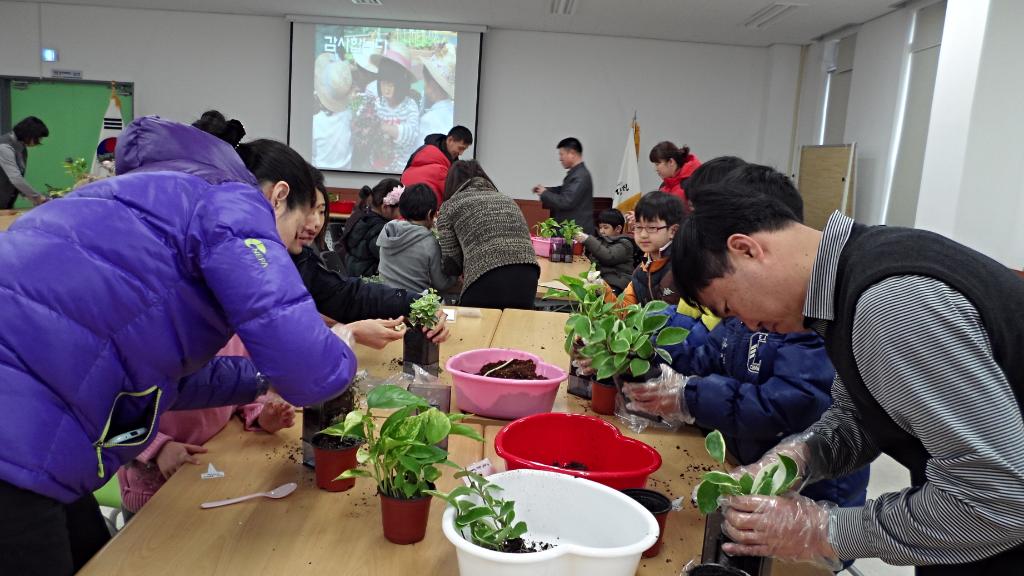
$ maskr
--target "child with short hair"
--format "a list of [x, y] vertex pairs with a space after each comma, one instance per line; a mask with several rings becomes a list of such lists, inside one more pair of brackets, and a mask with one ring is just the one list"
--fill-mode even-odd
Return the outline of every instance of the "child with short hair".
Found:
[[615, 209], [609, 209], [601, 212], [598, 217], [597, 235], [589, 235], [581, 231], [576, 236], [576, 241], [583, 243], [587, 257], [595, 263], [602, 278], [617, 295], [621, 294], [629, 283], [635, 266], [634, 257], [636, 246], [631, 238], [623, 233], [625, 222], [623, 214]]
[[398, 198], [403, 188], [400, 181], [394, 178], [384, 178], [373, 187], [365, 186], [359, 192], [361, 210], [350, 217], [351, 223], [347, 223], [343, 234], [342, 243], [345, 253], [345, 264], [348, 275], [358, 277], [371, 277], [377, 275], [380, 257], [377, 239], [385, 224], [396, 217], [398, 210]]
[[412, 293], [420, 293], [430, 287], [442, 291], [452, 286], [458, 278], [444, 274], [441, 265], [441, 253], [438, 241], [431, 231], [437, 216], [437, 199], [431, 188], [425, 184], [415, 184], [401, 193], [398, 203], [399, 210], [404, 220], [393, 220], [385, 224], [377, 239], [380, 257], [379, 272], [384, 284], [396, 288], [404, 289]]
[[635, 209], [634, 241], [645, 254], [645, 261], [634, 270], [630, 281], [623, 291], [623, 302], [627, 305], [636, 303], [645, 304], [653, 300], [661, 300], [673, 305], [679, 304], [680, 298], [675, 289], [670, 263], [670, 248], [672, 241], [682, 222], [684, 214], [684, 205], [678, 197], [659, 191], [654, 191], [643, 195]]

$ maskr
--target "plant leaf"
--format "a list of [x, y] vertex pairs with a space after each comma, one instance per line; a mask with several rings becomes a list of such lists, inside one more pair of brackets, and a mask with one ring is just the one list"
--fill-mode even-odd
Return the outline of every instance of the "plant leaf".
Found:
[[423, 430], [425, 434], [427, 444], [435, 444], [448, 436], [452, 426], [446, 415], [434, 407], [419, 415], [424, 419], [424, 425]]
[[513, 525], [508, 534], [507, 539], [514, 539], [519, 538], [525, 534], [528, 530], [527, 523], [520, 521]]
[[748, 473], [744, 473], [739, 482], [740, 484], [741, 493], [745, 495], [749, 495], [752, 493], [752, 489], [754, 481], [754, 477]]
[[796, 481], [799, 473], [799, 469], [797, 463], [790, 457], [784, 454], [779, 454], [779, 459], [786, 471], [785, 480], [775, 493], [776, 494], [782, 494], [790, 490], [793, 485]]
[[710, 482], [714, 484], [740, 487], [740, 481], [726, 473], [718, 471], [708, 471], [703, 476], [703, 482]]
[[771, 491], [772, 479], [774, 475], [780, 466], [778, 463], [773, 463], [761, 469], [755, 477], [751, 493], [761, 495], [769, 495]]
[[455, 521], [457, 527], [463, 527], [471, 524], [483, 518], [492, 518], [496, 515], [493, 510], [486, 506], [476, 506], [462, 514], [458, 515]]
[[475, 429], [468, 425], [460, 424], [452, 424], [449, 434], [452, 435], [457, 435], [467, 437], [482, 442], [485, 440]]
[[668, 320], [668, 316], [660, 314], [656, 314], [654, 315], [648, 316], [643, 319], [642, 328], [645, 333], [652, 333], [664, 327]]
[[725, 456], [725, 445], [724, 438], [719, 430], [715, 430], [709, 434], [705, 439], [705, 446], [708, 453], [714, 460], [720, 464], [724, 464]]
[[335, 480], [340, 480], [353, 478], [360, 477], [372, 477], [367, 471], [356, 468], [352, 469], [346, 470], [336, 477]]
[[708, 482], [701, 482], [697, 489], [697, 501], [698, 507], [702, 513], [706, 515], [715, 511], [718, 507], [718, 499], [720, 495], [720, 489], [718, 485]]
[[378, 409], [384, 409], [401, 408], [409, 406], [413, 406], [426, 408], [428, 405], [424, 399], [409, 392], [395, 385], [386, 384], [378, 386], [371, 390], [367, 396], [367, 404], [369, 408]]
[[630, 349], [630, 345], [629, 341], [621, 337], [617, 337], [610, 343], [610, 348], [614, 353], [618, 354], [622, 354], [626, 353]]
[[672, 364], [672, 358], [670, 354], [665, 350], [661, 348], [656, 348], [655, 350], [660, 358], [666, 363], [670, 365]]
[[435, 467], [431, 465], [423, 467], [423, 480], [427, 482], [433, 483], [441, 476], [441, 472]]
[[630, 361], [629, 367], [630, 371], [634, 377], [639, 377], [645, 374], [649, 370], [651, 365], [649, 361], [641, 358], [635, 358]]
[[689, 333], [689, 331], [680, 327], [670, 327], [662, 329], [658, 334], [656, 341], [657, 346], [669, 346], [678, 344], [683, 342]]
[[643, 308], [644, 312], [648, 314], [661, 312], [667, 309], [669, 305], [665, 302], [660, 300], [652, 300]]

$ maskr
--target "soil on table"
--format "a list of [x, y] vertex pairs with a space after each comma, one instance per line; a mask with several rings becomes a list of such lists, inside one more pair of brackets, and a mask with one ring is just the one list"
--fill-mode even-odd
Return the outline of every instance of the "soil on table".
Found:
[[318, 434], [313, 441], [313, 445], [320, 449], [331, 450], [338, 450], [349, 449], [362, 443], [361, 439], [350, 436], [345, 436], [341, 437], [328, 434]]
[[515, 539], [507, 540], [503, 543], [501, 551], [507, 553], [529, 553], [538, 552], [550, 549], [555, 545], [543, 542], [528, 542], [521, 538]]
[[[481, 368], [477, 375], [496, 378], [526, 380], [542, 380], [544, 377], [536, 373], [536, 365], [534, 361], [527, 359], [523, 360], [515, 359], [510, 360], [498, 361], [486, 364]], [[493, 370], [500, 366], [501, 368]]]
[[580, 462], [576, 461], [571, 461], [562, 463], [555, 461], [550, 465], [557, 467], [565, 469], [580, 471], [587, 471], [590, 469], [586, 465]]

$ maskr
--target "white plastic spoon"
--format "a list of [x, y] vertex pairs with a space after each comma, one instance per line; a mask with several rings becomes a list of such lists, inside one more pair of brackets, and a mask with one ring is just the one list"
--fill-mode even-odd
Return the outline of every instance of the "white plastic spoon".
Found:
[[272, 490], [265, 492], [256, 493], [229, 499], [207, 502], [201, 504], [201, 508], [206, 509], [225, 506], [260, 497], [266, 497], [276, 499], [284, 498], [289, 495], [297, 489], [297, 483], [291, 482], [280, 486]]

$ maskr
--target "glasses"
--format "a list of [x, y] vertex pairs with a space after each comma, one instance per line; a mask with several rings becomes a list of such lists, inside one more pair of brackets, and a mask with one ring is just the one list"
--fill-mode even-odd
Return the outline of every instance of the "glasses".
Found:
[[638, 234], [649, 233], [647, 234], [652, 234], [670, 227], [669, 225], [655, 226], [650, 226], [634, 225], [634, 232]]

